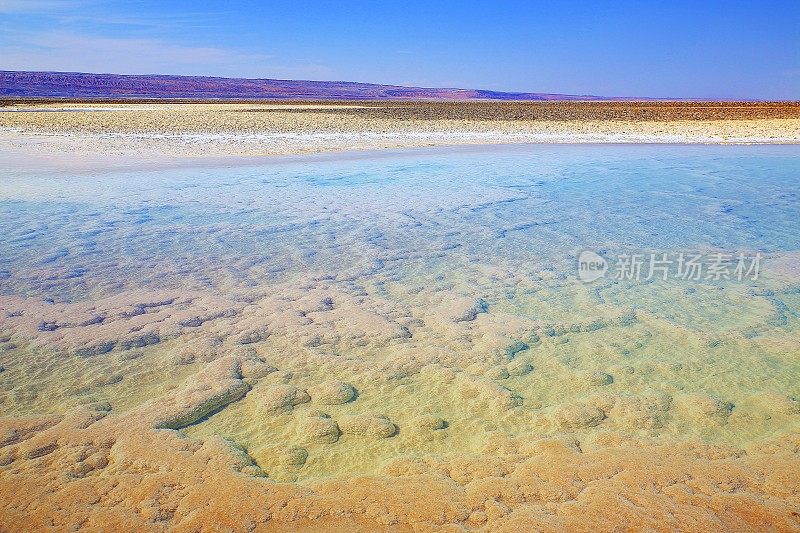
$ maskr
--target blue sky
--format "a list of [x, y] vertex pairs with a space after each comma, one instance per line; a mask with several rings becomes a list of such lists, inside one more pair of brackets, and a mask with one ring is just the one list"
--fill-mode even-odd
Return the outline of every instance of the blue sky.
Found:
[[800, 0], [732, 1], [494, 1], [334, 1], [278, 0], [233, 2], [169, 0], [0, 0], [0, 69], [179, 74], [359, 81], [408, 85], [617, 96], [776, 99], [800, 99]]

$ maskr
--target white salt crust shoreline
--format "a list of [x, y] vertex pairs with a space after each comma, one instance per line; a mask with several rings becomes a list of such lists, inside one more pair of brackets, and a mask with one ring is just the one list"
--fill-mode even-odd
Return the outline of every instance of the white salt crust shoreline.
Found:
[[351, 132], [341, 133], [319, 132], [296, 133], [292, 132], [236, 133], [149, 133], [107, 132], [95, 134], [87, 133], [65, 133], [59, 132], [47, 133], [0, 127], [0, 133], [26, 136], [64, 138], [81, 138], [97, 140], [113, 139], [122, 141], [153, 140], [178, 141], [189, 145], [219, 143], [224, 145], [255, 144], [274, 142], [300, 143], [309, 148], [315, 147], [324, 148], [332, 144], [368, 142], [375, 143], [377, 148], [384, 141], [406, 141], [413, 143], [452, 145], [465, 143], [474, 144], [580, 144], [631, 143], [654, 144], [800, 144], [800, 137], [795, 135], [783, 136], [767, 136], [751, 135], [739, 136], [717, 135], [700, 135], [692, 133], [664, 133], [650, 134], [622, 131], [613, 133], [607, 132], [586, 133], [566, 131], [520, 132], [492, 131], [408, 131], [386, 132]]
[[648, 133], [629, 131], [605, 131], [589, 132], [569, 131], [567, 127], [562, 131], [517, 132], [499, 131], [449, 131], [327, 132], [199, 133], [59, 132], [47, 133], [22, 130], [18, 128], [0, 128], [0, 150], [31, 155], [65, 154], [89, 156], [176, 157], [273, 156], [346, 151], [357, 151], [442, 146], [521, 144], [780, 144], [800, 144], [800, 135], [723, 135], [688, 133]]
[[[447, 118], [407, 119], [334, 115], [325, 106], [305, 105], [268, 106], [270, 113], [246, 112], [250, 107], [232, 106], [181, 106], [69, 107], [70, 112], [14, 112], [0, 114], [0, 160], [7, 171], [22, 173], [35, 167], [55, 173], [66, 171], [80, 172], [196, 165], [211, 166], [260, 162], [266, 158], [334, 154], [338, 157], [359, 157], [368, 152], [387, 153], [398, 150], [441, 147], [465, 147], [536, 144], [714, 144], [800, 144], [800, 118], [778, 118], [683, 120], [455, 120]], [[92, 112], [95, 108], [117, 112]]]

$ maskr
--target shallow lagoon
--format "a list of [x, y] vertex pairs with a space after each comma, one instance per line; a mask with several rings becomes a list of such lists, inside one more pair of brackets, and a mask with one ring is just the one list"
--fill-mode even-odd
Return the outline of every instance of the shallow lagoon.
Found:
[[[800, 428], [800, 337], [797, 330], [800, 305], [800, 148], [793, 146], [580, 146], [572, 145], [420, 150], [399, 153], [286, 159], [269, 163], [59, 176], [28, 169], [0, 171], [0, 367], [0, 413], [61, 413], [82, 402], [109, 401], [113, 412], [127, 412], [173, 390], [214, 361], [231, 353], [267, 364], [244, 397], [179, 430], [199, 440], [219, 434], [241, 448], [275, 481], [297, 481], [378, 472], [396, 457], [422, 454], [488, 457], [500, 436], [567, 436], [588, 442], [602, 432], [666, 443], [688, 440], [743, 445]], [[758, 279], [614, 279], [614, 262], [620, 254], [680, 253], [711, 254], [762, 255]], [[589, 284], [578, 280], [577, 255], [586, 250], [598, 252], [611, 263], [606, 276]], [[356, 393], [343, 404], [324, 399], [332, 379], [351, 385]], [[306, 453], [304, 464], [285, 457]], [[336, 440], [322, 430], [337, 425]]]

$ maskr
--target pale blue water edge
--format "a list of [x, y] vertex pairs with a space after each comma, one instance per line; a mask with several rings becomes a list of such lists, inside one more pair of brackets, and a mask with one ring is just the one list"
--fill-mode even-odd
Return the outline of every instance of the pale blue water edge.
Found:
[[[5, 170], [0, 173], [0, 293], [74, 301], [136, 288], [199, 288], [231, 294], [302, 276], [333, 278], [352, 289], [380, 295], [388, 282], [439, 290], [470, 291], [493, 302], [518, 298], [518, 312], [525, 314], [525, 295], [488, 274], [476, 279], [476, 271], [496, 268], [541, 281], [543, 299], [547, 290], [562, 291], [574, 280], [576, 256], [582, 250], [596, 250], [608, 256], [637, 250], [672, 252], [694, 250], [773, 254], [800, 251], [800, 146], [544, 145], [536, 146], [419, 150], [365, 157], [291, 159], [254, 165], [206, 168], [181, 168], [75, 176], [57, 176]], [[654, 307], [647, 283], [605, 282], [584, 288], [598, 300]], [[725, 311], [726, 290], [741, 299], [742, 283], [719, 286], [719, 309]], [[797, 315], [797, 303], [789, 296], [779, 306], [784, 317]], [[683, 281], [680, 298], [690, 298], [695, 289]], [[561, 292], [553, 306], [569, 305]], [[675, 296], [656, 298], [662, 308]], [[713, 322], [714, 309], [704, 311]]]

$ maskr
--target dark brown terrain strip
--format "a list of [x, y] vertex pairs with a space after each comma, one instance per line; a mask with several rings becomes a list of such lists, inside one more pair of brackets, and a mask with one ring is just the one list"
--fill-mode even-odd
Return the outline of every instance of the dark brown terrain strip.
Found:
[[[329, 100], [241, 101], [139, 99], [135, 100], [121, 99], [98, 100], [94, 99], [28, 99], [10, 98], [0, 100], [0, 106], [55, 104], [154, 104], [159, 103], [182, 104], [247, 104], [262, 106], [250, 109], [231, 108], [227, 110], [240, 113], [265, 113], [274, 112], [323, 113], [380, 119], [437, 120], [437, 119], [497, 121], [532, 121], [541, 120], [558, 121], [609, 120], [645, 121], [700, 120], [800, 119], [800, 102], [729, 102], [711, 101], [707, 102], [645, 101], [536, 101], [532, 102], [504, 101], [409, 101], [342, 100], [333, 102]], [[288, 105], [315, 105], [324, 109], [284, 109]], [[276, 105], [274, 109], [265, 106]]]

